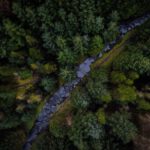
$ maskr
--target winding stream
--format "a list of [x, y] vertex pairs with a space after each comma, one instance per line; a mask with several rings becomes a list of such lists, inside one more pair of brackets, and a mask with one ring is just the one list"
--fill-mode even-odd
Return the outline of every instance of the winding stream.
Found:
[[90, 68], [91, 64], [97, 60], [98, 59], [102, 57], [105, 52], [112, 50], [112, 49], [120, 39], [124, 37], [125, 34], [136, 27], [141, 25], [142, 24], [150, 18], [150, 14], [148, 14], [135, 20], [128, 24], [121, 25], [119, 31], [120, 31], [120, 35], [113, 41], [107, 44], [102, 51], [97, 56], [88, 58], [82, 63], [77, 67], [76, 75], [76, 79], [70, 82], [65, 84], [56, 91], [52, 97], [47, 101], [39, 115], [35, 122], [33, 127], [29, 135], [25, 144], [24, 145], [23, 150], [29, 150], [31, 147], [33, 142], [36, 138], [42, 131], [46, 129], [49, 123], [49, 120], [52, 116], [55, 111], [56, 113], [57, 107], [58, 105], [64, 102], [67, 97], [68, 97], [70, 93], [82, 79], [85, 76], [89, 73], [91, 69]]

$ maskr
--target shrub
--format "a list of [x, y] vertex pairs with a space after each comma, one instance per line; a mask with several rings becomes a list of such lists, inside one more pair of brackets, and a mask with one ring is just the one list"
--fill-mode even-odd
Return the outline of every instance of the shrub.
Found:
[[142, 51], [141, 51], [135, 47], [133, 46], [131, 46], [128, 51], [126, 51], [122, 52], [122, 54], [118, 56], [118, 58], [114, 61], [113, 66], [115, 69], [123, 71], [129, 71], [131, 70], [137, 72], [139, 74], [149, 74], [150, 70], [150, 61], [148, 57], [143, 56]]
[[15, 51], [12, 50], [8, 55], [9, 55], [8, 58], [10, 63], [17, 65], [21, 65], [24, 64], [26, 53], [26, 52], [21, 51], [17, 51], [13, 50]]
[[149, 111], [150, 109], [150, 102], [147, 101], [143, 99], [137, 101], [138, 107], [140, 109], [145, 111]]
[[100, 82], [102, 81], [98, 81], [94, 82], [93, 80], [89, 80], [86, 86], [87, 90], [88, 90], [89, 94], [93, 99], [98, 100], [98, 102], [102, 100], [101, 99], [102, 95], [106, 93], [106, 86], [105, 85]]
[[104, 46], [102, 38], [99, 36], [94, 36], [92, 39], [90, 48], [91, 50], [89, 52], [90, 55], [95, 55], [99, 53], [103, 48]]
[[61, 68], [59, 76], [60, 76], [65, 82], [73, 80], [75, 78], [75, 74], [74, 71], [67, 67], [63, 68]]
[[54, 136], [49, 132], [45, 132], [43, 133], [37, 137], [36, 141], [34, 142], [33, 143], [32, 148], [31, 146], [31, 150], [71, 150], [69, 149], [73, 150], [77, 150], [76, 149], [72, 143], [71, 143], [67, 137], [62, 138], [58, 138]]
[[128, 114], [124, 113], [121, 113], [117, 112], [113, 114], [112, 114], [110, 118], [109, 119], [108, 123], [111, 128], [111, 130], [112, 134], [121, 140], [124, 144], [128, 143], [136, 136], [137, 130], [136, 126], [129, 120], [129, 118]]
[[72, 124], [70, 131], [69, 132], [69, 137], [72, 142], [73, 140], [74, 145], [78, 147], [80, 149], [85, 149], [85, 146], [87, 146], [87, 141], [88, 143], [89, 139], [102, 140], [104, 137], [105, 133], [104, 128], [100, 125], [98, 123], [96, 118], [93, 114], [89, 113], [83, 116], [76, 116], [73, 122], [73, 126]]
[[134, 81], [130, 79], [127, 79], [125, 82], [125, 84], [130, 86], [134, 84]]
[[43, 56], [39, 49], [33, 48], [29, 48], [29, 56], [34, 60], [35, 60], [39, 61], [43, 59]]
[[16, 49], [23, 47], [25, 44], [24, 35], [25, 37], [25, 30], [19, 26], [8, 19], [4, 19], [6, 20], [3, 20], [4, 29], [2, 30], [10, 37], [9, 40], [7, 42], [8, 45], [7, 46], [8, 49], [13, 49], [11, 48]]
[[83, 109], [87, 108], [90, 102], [90, 99], [87, 93], [86, 92], [86, 91], [79, 89], [75, 91], [74, 91], [71, 96], [71, 98], [73, 105], [76, 109]]
[[56, 44], [59, 49], [62, 50], [66, 49], [66, 41], [63, 37], [59, 36], [58, 36], [56, 40]]
[[105, 94], [104, 92], [102, 96], [101, 94], [101, 98], [102, 102], [107, 103], [111, 102], [112, 101], [112, 97], [110, 93], [108, 93], [110, 92], [106, 90]]
[[47, 63], [43, 65], [42, 68], [42, 72], [40, 73], [46, 74], [50, 74], [56, 71], [57, 69], [56, 65], [54, 64]]
[[137, 95], [134, 87], [127, 86], [125, 85], [120, 85], [115, 89], [113, 90], [113, 94], [114, 98], [113, 96], [114, 99], [124, 103], [130, 102], [134, 102], [132, 101], [136, 100]]
[[105, 110], [101, 108], [99, 109], [98, 110], [96, 113], [98, 120], [100, 124], [105, 124], [106, 122], [106, 116], [104, 111]]
[[23, 80], [31, 77], [32, 76], [32, 72], [28, 70], [21, 70], [23, 71], [19, 71], [19, 73], [18, 73], [21, 78], [22, 80], [23, 78]]
[[15, 91], [9, 91], [11, 90], [4, 92], [0, 92], [0, 107], [4, 109], [5, 107], [5, 109], [10, 107], [14, 104], [16, 93]]
[[87, 150], [92, 150], [90, 149], [95, 150], [103, 150], [103, 141], [101, 140], [90, 140], [89, 145], [88, 143], [87, 148], [84, 149]]
[[38, 103], [40, 102], [42, 98], [41, 95], [40, 95], [33, 93], [29, 96], [29, 97], [27, 101], [29, 104]]
[[76, 53], [80, 56], [84, 56], [86, 53], [86, 48], [84, 47], [83, 38], [80, 36], [77, 36], [73, 37], [73, 45], [75, 53]]
[[132, 71], [131, 70], [128, 74], [129, 79], [134, 80], [138, 79], [139, 78], [139, 74], [136, 72]]
[[10, 111], [10, 107], [8, 111], [7, 109], [7, 114], [5, 114], [5, 118], [1, 121], [0, 125], [0, 129], [3, 130], [15, 128], [19, 125], [21, 124], [21, 120], [20, 119], [16, 114], [13, 109], [13, 112], [11, 109]]
[[108, 100], [109, 102], [110, 98], [110, 94], [108, 92], [106, 84], [108, 81], [108, 70], [107, 70], [103, 68], [102, 68], [100, 69], [99, 69], [95, 71], [94, 70], [91, 74], [91, 79], [89, 79], [86, 85], [87, 91], [88, 91], [90, 96], [94, 99], [99, 101], [104, 100], [105, 102], [105, 100], [107, 101]]
[[28, 46], [33, 46], [38, 43], [37, 42], [37, 41], [33, 36], [29, 35], [27, 35], [25, 36], [26, 42], [30, 45]]
[[49, 130], [52, 134], [53, 135], [58, 138], [59, 137], [60, 138], [62, 138], [66, 135], [67, 131], [66, 133], [67, 127], [63, 124], [64, 123], [60, 124], [60, 121], [55, 119], [52, 119], [49, 126]]
[[113, 71], [111, 73], [111, 81], [113, 84], [117, 84], [124, 83], [126, 81], [126, 77], [124, 73], [123, 72]]
[[119, 34], [119, 30], [118, 26], [116, 22], [110, 22], [108, 26], [108, 28], [104, 33], [103, 35], [106, 43], [109, 42], [110, 42], [116, 39], [116, 38]]
[[107, 83], [109, 80], [109, 76], [108, 78], [109, 74], [108, 70], [104, 68], [101, 68], [97, 70], [93, 70], [90, 74], [90, 76], [95, 82], [100, 81], [103, 83]]
[[55, 87], [55, 83], [56, 83], [54, 79], [49, 77], [44, 77], [41, 81], [40, 85], [43, 89], [44, 90], [47, 92], [53, 93], [51, 92], [53, 91]]
[[93, 24], [93, 30], [92, 28], [93, 32], [94, 33], [96, 34], [94, 35], [98, 35], [103, 31], [104, 27], [104, 20], [101, 16], [97, 16], [99, 17], [96, 17], [95, 22], [95, 24]]
[[59, 63], [63, 65], [63, 66], [67, 65], [71, 65], [76, 63], [75, 58], [76, 57], [75, 53], [73, 53], [71, 49], [68, 49], [66, 48], [64, 49], [60, 51], [59, 50], [58, 59]]

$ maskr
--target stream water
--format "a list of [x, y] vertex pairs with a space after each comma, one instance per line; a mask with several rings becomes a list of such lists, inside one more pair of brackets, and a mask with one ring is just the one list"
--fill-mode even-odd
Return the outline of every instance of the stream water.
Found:
[[43, 108], [35, 122], [33, 127], [28, 136], [25, 144], [24, 145], [23, 150], [29, 150], [31, 147], [33, 142], [40, 133], [46, 129], [49, 123], [49, 121], [53, 114], [57, 110], [57, 106], [65, 101], [65, 100], [69, 95], [70, 93], [82, 79], [85, 76], [89, 73], [91, 69], [90, 68], [91, 64], [97, 60], [98, 59], [102, 57], [105, 52], [112, 50], [112, 49], [120, 39], [124, 37], [125, 34], [136, 27], [141, 25], [142, 24], [150, 18], [150, 14], [148, 14], [136, 19], [135, 20], [128, 24], [121, 25], [119, 30], [120, 32], [119, 36], [113, 41], [107, 44], [106, 45], [102, 51], [97, 56], [88, 58], [82, 63], [77, 67], [76, 75], [76, 79], [70, 82], [65, 84], [57, 90], [54, 94], [45, 104]]

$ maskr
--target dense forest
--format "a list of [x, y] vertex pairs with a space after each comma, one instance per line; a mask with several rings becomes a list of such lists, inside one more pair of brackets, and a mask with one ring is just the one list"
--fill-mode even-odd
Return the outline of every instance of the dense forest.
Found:
[[[95, 56], [102, 51], [106, 44], [116, 39], [119, 34], [119, 30], [120, 24], [126, 24], [133, 20], [150, 12], [150, 4], [148, 0], [118, 0], [38, 0], [0, 0], [0, 150], [21, 150], [36, 119], [48, 98], [52, 96], [56, 90], [64, 84], [73, 80], [76, 76], [75, 72], [78, 65], [84, 60], [89, 57]], [[92, 64], [90, 74], [83, 79], [72, 92], [65, 102], [59, 106], [58, 110], [49, 121], [49, 128], [38, 136], [36, 140], [33, 144], [31, 150], [149, 150], [150, 146], [150, 48], [150, 21], [147, 22], [126, 34], [124, 38], [118, 42], [111, 52], [107, 52], [98, 60]]]

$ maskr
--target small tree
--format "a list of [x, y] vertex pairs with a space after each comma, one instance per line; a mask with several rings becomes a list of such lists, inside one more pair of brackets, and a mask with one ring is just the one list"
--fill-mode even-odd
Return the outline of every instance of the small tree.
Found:
[[138, 108], [138, 109], [146, 111], [149, 111], [150, 109], [150, 102], [143, 99], [139, 99], [141, 100], [137, 100]]
[[67, 125], [66, 127], [64, 123], [61, 123], [60, 125], [60, 121], [54, 118], [55, 119], [52, 119], [49, 125], [49, 129], [50, 133], [53, 133], [51, 134], [58, 138], [64, 138], [65, 134], [66, 136]]
[[123, 72], [113, 71], [111, 73], [111, 81], [113, 84], [117, 84], [124, 83], [126, 81], [126, 77], [124, 73]]
[[95, 55], [99, 53], [102, 49], [104, 46], [102, 38], [99, 36], [94, 36], [92, 39], [90, 48], [91, 50], [89, 52], [90, 55]]
[[58, 55], [58, 60], [60, 64], [64, 65], [64, 66], [68, 64], [68, 65], [73, 64], [75, 64], [75, 56], [76, 58], [75, 54], [76, 53], [74, 53], [69, 49], [63, 49], [65, 50], [60, 51]]
[[45, 90], [47, 92], [53, 93], [51, 92], [54, 90], [55, 84], [56, 83], [54, 79], [49, 77], [44, 77], [41, 81], [40, 85], [44, 91]]
[[96, 82], [99, 81], [103, 83], [107, 83], [109, 80], [109, 74], [108, 69], [102, 67], [99, 69], [91, 71], [90, 77]]
[[128, 51], [124, 51], [121, 55], [119, 55], [115, 61], [114, 60], [113, 66], [115, 69], [123, 71], [129, 71], [131, 70], [137, 72], [139, 74], [149, 74], [150, 70], [150, 61], [148, 57], [146, 57], [143, 55], [141, 50], [137, 49], [137, 47], [133, 46], [132, 46], [127, 49], [129, 49]]
[[116, 88], [113, 92], [114, 99], [119, 101], [123, 103], [126, 103], [135, 101], [137, 96], [136, 92], [134, 87], [123, 85], [118, 85], [120, 86]]
[[39, 49], [33, 48], [29, 48], [29, 55], [31, 58], [32, 59], [38, 61], [42, 60], [43, 58], [43, 56]]
[[128, 143], [136, 136], [137, 130], [136, 126], [129, 120], [129, 115], [125, 113], [121, 113], [117, 112], [113, 114], [111, 114], [113, 115], [109, 118], [108, 123], [112, 130], [111, 129], [112, 135], [113, 135], [120, 139], [124, 144]]
[[62, 50], [66, 49], [67, 44], [65, 39], [61, 36], [58, 36], [56, 40], [56, 44], [58, 48]]
[[103, 35], [106, 43], [109, 42], [110, 42], [116, 39], [116, 38], [119, 34], [119, 27], [118, 27], [116, 22], [110, 22], [108, 26], [108, 28], [104, 33]]
[[112, 101], [112, 97], [109, 91], [107, 89], [106, 92], [101, 95], [101, 101], [105, 103], [110, 103]]
[[96, 100], [96, 102], [101, 102], [101, 99], [102, 95], [106, 93], [106, 86], [105, 85], [100, 82], [102, 81], [98, 81], [94, 82], [93, 80], [89, 80], [86, 86], [90, 96], [94, 99], [92, 100]]
[[103, 18], [99, 16], [95, 18], [95, 23], [93, 25], [93, 30], [92, 31], [93, 33], [99, 35], [97, 34], [101, 34], [99, 33], [104, 29], [104, 25]]
[[128, 74], [129, 79], [134, 80], [138, 79], [139, 78], [139, 74], [138, 73], [134, 71], [130, 71]]
[[63, 80], [67, 82], [68, 81], [70, 81], [74, 79], [75, 78], [75, 74], [73, 70], [72, 70], [67, 67], [63, 68], [61, 68], [60, 72], [59, 76], [60, 74], [60, 78], [64, 79]]
[[98, 123], [96, 118], [93, 114], [89, 113], [83, 116], [76, 116], [73, 122], [73, 124], [69, 132], [69, 137], [71, 141], [73, 141], [76, 146], [80, 149], [86, 149], [84, 148], [89, 140], [89, 139], [102, 140], [104, 138], [105, 132], [103, 127], [99, 124]]
[[75, 36], [73, 39], [73, 45], [75, 53], [77, 53], [79, 55], [84, 56], [86, 52], [86, 48], [84, 46], [83, 40], [81, 36]]
[[90, 98], [87, 94], [86, 91], [84, 91], [80, 89], [79, 89], [75, 91], [74, 91], [71, 96], [71, 98], [73, 105], [76, 109], [83, 109], [87, 108], [90, 102]]
[[98, 120], [99, 123], [101, 124], [105, 124], [106, 122], [106, 115], [104, 111], [105, 110], [101, 108], [99, 109], [98, 110], [96, 113]]

